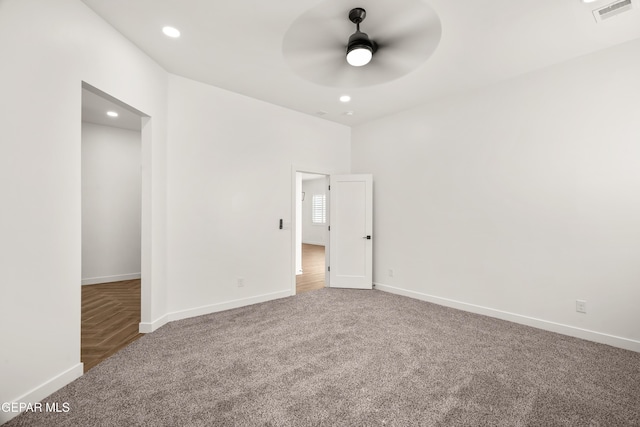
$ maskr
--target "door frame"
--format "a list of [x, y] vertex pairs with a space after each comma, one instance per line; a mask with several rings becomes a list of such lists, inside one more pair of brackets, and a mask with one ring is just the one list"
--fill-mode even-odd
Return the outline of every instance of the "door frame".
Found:
[[[297, 180], [297, 173], [305, 173], [321, 175], [325, 175], [328, 184], [331, 174], [330, 172], [311, 167], [304, 167], [296, 165], [292, 165], [291, 205], [292, 209], [291, 214], [291, 261], [290, 272], [291, 278], [290, 289], [291, 295], [296, 295], [296, 229], [298, 221], [296, 210], [296, 204], [298, 195]], [[326, 269], [329, 265], [330, 247], [329, 242], [330, 236], [328, 229], [330, 224], [329, 203], [329, 197], [327, 196], [326, 214], [327, 220], [326, 226], [324, 231], [325, 235], [325, 287], [330, 286], [329, 278]]]
[[[141, 317], [139, 328], [139, 333], [148, 333], [153, 331], [152, 324], [152, 249], [152, 223], [151, 219], [152, 203], [152, 149], [153, 145], [152, 132], [152, 117], [138, 109], [124, 102], [84, 80], [81, 80], [81, 87], [138, 115], [141, 119], [141, 238]], [[80, 108], [82, 108], [82, 100], [80, 96]], [[77, 126], [82, 126], [81, 119]], [[81, 322], [80, 315], [77, 320]], [[77, 341], [81, 343], [80, 336]], [[82, 247], [79, 251], [82, 255]], [[83, 277], [80, 271], [79, 277]]]

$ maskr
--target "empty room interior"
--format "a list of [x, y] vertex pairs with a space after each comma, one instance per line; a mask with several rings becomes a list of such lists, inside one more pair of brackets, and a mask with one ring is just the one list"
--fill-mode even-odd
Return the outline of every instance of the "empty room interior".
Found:
[[0, 321], [0, 424], [11, 426], [104, 425], [564, 425], [640, 426], [640, 0], [361, 0], [212, 1], [208, 0], [0, 0], [0, 175], [2, 183]]

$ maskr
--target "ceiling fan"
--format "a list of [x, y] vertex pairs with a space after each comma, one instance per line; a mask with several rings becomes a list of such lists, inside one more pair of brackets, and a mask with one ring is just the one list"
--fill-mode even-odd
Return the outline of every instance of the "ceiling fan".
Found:
[[[325, 0], [296, 19], [286, 33], [283, 42], [283, 55], [290, 68], [304, 79], [322, 85], [336, 87], [360, 87], [384, 83], [398, 78], [414, 70], [424, 63], [435, 50], [440, 40], [441, 26], [437, 14], [422, 0], [397, 0], [390, 2], [383, 0], [359, 0], [361, 7], [344, 8], [345, 0]], [[360, 30], [361, 25], [366, 27], [366, 33]], [[352, 24], [357, 27], [354, 33]]]
[[356, 24], [356, 32], [351, 35], [348, 40], [346, 58], [347, 62], [353, 66], [363, 66], [369, 63], [371, 60], [378, 47], [376, 42], [371, 40], [370, 39], [367, 34], [360, 31], [360, 23], [362, 23], [366, 17], [366, 10], [360, 7], [352, 9], [349, 13], [349, 20], [355, 24]]

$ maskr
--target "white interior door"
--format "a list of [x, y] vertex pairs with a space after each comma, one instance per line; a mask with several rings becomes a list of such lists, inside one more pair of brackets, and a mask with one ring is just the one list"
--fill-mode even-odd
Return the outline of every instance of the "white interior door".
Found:
[[332, 175], [330, 179], [330, 249], [329, 278], [331, 287], [365, 289], [372, 289], [372, 174], [359, 174], [357, 175]]

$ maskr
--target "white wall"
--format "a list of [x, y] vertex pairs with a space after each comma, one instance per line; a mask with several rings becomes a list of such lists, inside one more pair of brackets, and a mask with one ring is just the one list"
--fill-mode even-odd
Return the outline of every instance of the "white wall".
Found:
[[[292, 229], [292, 220], [295, 213], [295, 170], [326, 171], [330, 173], [347, 173], [350, 167], [350, 128], [183, 78], [172, 75], [169, 80], [169, 96], [168, 205], [170, 306], [167, 320], [205, 313], [257, 301], [291, 295], [295, 266], [292, 262], [296, 231]], [[284, 231], [277, 228], [280, 217], [288, 225]], [[244, 279], [244, 287], [237, 287], [238, 278]]]
[[[352, 129], [352, 173], [369, 172], [374, 174], [374, 280], [380, 288], [422, 298], [640, 351], [640, 287], [637, 282], [640, 277], [640, 102], [640, 40], [514, 79], [473, 94], [423, 106]], [[575, 313], [575, 299], [587, 300], [588, 314]]]
[[141, 264], [141, 132], [82, 122], [82, 284], [93, 284], [140, 278]]
[[[80, 358], [81, 221], [81, 85], [83, 80], [151, 116], [151, 121], [143, 130], [143, 218], [143, 235], [147, 237], [143, 254], [152, 266], [146, 274], [147, 286], [143, 285], [143, 321], [166, 311], [165, 258], [165, 223], [164, 176], [167, 73], [78, 0], [1, 0], [0, 5], [0, 135], [0, 193], [3, 197], [0, 212], [0, 323], [3, 327], [0, 349], [0, 402], [39, 400], [83, 373]], [[16, 414], [0, 413], [0, 423]]]
[[312, 199], [314, 194], [326, 194], [327, 190], [326, 177], [321, 177], [323, 178], [302, 181], [302, 191], [305, 192], [305, 199], [302, 204], [302, 242], [307, 244], [320, 245], [325, 246], [325, 232], [327, 224], [322, 225], [312, 224]]
[[[81, 85], [84, 81], [150, 116], [142, 122], [142, 329], [150, 332], [168, 320], [290, 294], [294, 280], [292, 217], [294, 213], [292, 167], [345, 174], [350, 169], [350, 129], [345, 127], [181, 78], [169, 75], [78, 0], [2, 0], [0, 7], [0, 52], [3, 64], [0, 68], [0, 175], [3, 198], [0, 221], [0, 258], [2, 274], [0, 308], [0, 325], [17, 325], [4, 331], [0, 351], [0, 401], [38, 401], [83, 373], [80, 358], [81, 209]], [[171, 144], [167, 142], [167, 112], [170, 116]], [[287, 230], [277, 230], [280, 217], [288, 224]], [[0, 423], [16, 414], [0, 413]], [[244, 277], [245, 286], [237, 288], [237, 277]]]

